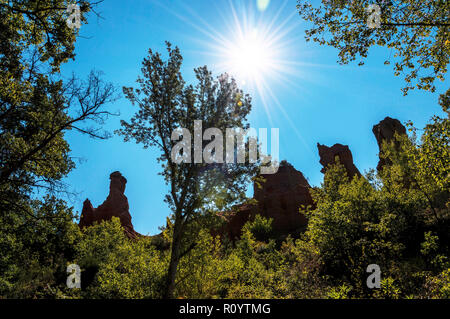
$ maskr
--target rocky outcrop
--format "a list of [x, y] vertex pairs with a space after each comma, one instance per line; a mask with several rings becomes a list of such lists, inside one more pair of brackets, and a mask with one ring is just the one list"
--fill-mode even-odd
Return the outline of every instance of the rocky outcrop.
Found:
[[[264, 217], [273, 219], [272, 225], [275, 236], [296, 235], [307, 225], [307, 220], [305, 216], [299, 212], [299, 208], [309, 206], [314, 207], [314, 203], [310, 193], [310, 185], [301, 172], [296, 170], [293, 166], [285, 161], [282, 161], [276, 174], [263, 175], [265, 182], [259, 187], [255, 182], [253, 199], [257, 200], [257, 204], [249, 204], [238, 206], [233, 213], [226, 216], [226, 223], [221, 232], [227, 234], [232, 239], [238, 238], [241, 234], [242, 227], [248, 221], [253, 219], [257, 213]], [[331, 148], [317, 143], [320, 158], [320, 162], [323, 166], [322, 173], [325, 173], [327, 167], [331, 164], [335, 164], [337, 159], [345, 168], [349, 177], [361, 176], [361, 174], [353, 162], [352, 154], [348, 146], [340, 144], [335, 144]]]
[[302, 173], [298, 171], [290, 164], [283, 160], [280, 164], [278, 172], [274, 174], [262, 175], [265, 181], [260, 185], [254, 184], [254, 198], [258, 204], [249, 204], [238, 206], [235, 211], [226, 217], [227, 222], [222, 232], [227, 234], [232, 239], [239, 237], [243, 226], [246, 222], [253, 219], [257, 213], [264, 217], [273, 219], [272, 225], [274, 234], [278, 236], [288, 235], [289, 234], [294, 235], [307, 225], [307, 220], [305, 216], [298, 211], [303, 206], [313, 205], [313, 201], [310, 192], [310, 185], [304, 177]]
[[[383, 142], [391, 142], [394, 138], [396, 133], [400, 135], [406, 135], [406, 129], [399, 120], [390, 118], [391, 117], [387, 117], [381, 121], [377, 124], [373, 126], [372, 132], [373, 132], [377, 141], [380, 153], [381, 153]], [[380, 158], [377, 166], [377, 170], [380, 171], [385, 165], [389, 165], [390, 163], [389, 159], [385, 159], [380, 156]]]
[[80, 227], [87, 227], [92, 225], [97, 222], [105, 221], [109, 220], [113, 217], [118, 217], [123, 227], [126, 234], [129, 238], [135, 238], [140, 235], [134, 229], [132, 223], [131, 216], [129, 212], [129, 206], [127, 198], [124, 194], [127, 181], [120, 172], [116, 171], [110, 175], [110, 188], [108, 197], [99, 207], [94, 208], [88, 198], [84, 202], [79, 224]]
[[[240, 237], [244, 224], [259, 214], [264, 217], [273, 219], [272, 226], [275, 237], [280, 237], [291, 235], [295, 237], [300, 234], [307, 224], [307, 218], [299, 212], [300, 207], [314, 206], [310, 191], [310, 186], [303, 174], [286, 161], [282, 161], [276, 174], [261, 175], [265, 181], [260, 185], [254, 183], [254, 196], [250, 203], [236, 206], [232, 212], [225, 212], [220, 214], [225, 220], [224, 226], [220, 229], [212, 232], [221, 235], [226, 235], [233, 240]], [[134, 231], [129, 210], [128, 200], [124, 193], [127, 181], [119, 172], [115, 172], [110, 175], [110, 191], [106, 201], [95, 209], [87, 198], [84, 203], [79, 226], [86, 227], [104, 220], [109, 220], [114, 216], [118, 217], [128, 237], [135, 238], [141, 235]], [[330, 147], [321, 144], [317, 144], [321, 164], [323, 168], [320, 172], [325, 173], [328, 166], [339, 161], [345, 168], [349, 177], [362, 176], [354, 163], [352, 153], [347, 145], [337, 144]], [[381, 148], [383, 141], [391, 141], [396, 133], [406, 134], [406, 129], [398, 120], [387, 117], [382, 121], [374, 126], [373, 130], [379, 146]], [[380, 158], [377, 168], [381, 169], [387, 162]], [[153, 236], [165, 244], [161, 236]]]
[[335, 144], [331, 147], [330, 147], [317, 143], [318, 150], [320, 158], [320, 163], [323, 167], [321, 171], [324, 174], [328, 166], [336, 163], [336, 159], [339, 159], [339, 163], [341, 163], [345, 168], [349, 177], [352, 178], [355, 176], [362, 176], [358, 169], [354, 164], [352, 154], [348, 146], [340, 144]]
[[[252, 220], [257, 213], [264, 217], [273, 219], [272, 226], [275, 235], [281, 237], [289, 234], [294, 236], [299, 234], [302, 229], [306, 226], [307, 220], [305, 216], [299, 212], [300, 207], [315, 206], [310, 193], [310, 186], [308, 182], [301, 172], [296, 170], [292, 165], [285, 161], [281, 162], [277, 173], [273, 174], [263, 175], [265, 182], [260, 185], [254, 184], [254, 194], [253, 199], [257, 201], [257, 204], [247, 204], [236, 207], [234, 211], [225, 216], [226, 222], [224, 227], [219, 233], [226, 234], [232, 239], [240, 237], [242, 228], [247, 221]], [[324, 145], [317, 144], [320, 158], [320, 162], [323, 166], [322, 173], [325, 173], [327, 166], [336, 163], [337, 158], [341, 164], [343, 164], [349, 177], [361, 176], [361, 174], [353, 162], [352, 154], [348, 146], [339, 144], [328, 147]]]
[[299, 207], [313, 205], [313, 201], [310, 192], [310, 186], [308, 182], [301, 172], [295, 169], [292, 165], [285, 161], [280, 164], [277, 174], [263, 175], [265, 182], [259, 187], [254, 184], [254, 197], [258, 202], [259, 208], [263, 215], [268, 218], [273, 218], [273, 228], [275, 232], [289, 232], [294, 231], [306, 225], [307, 221], [304, 215], [299, 213]]

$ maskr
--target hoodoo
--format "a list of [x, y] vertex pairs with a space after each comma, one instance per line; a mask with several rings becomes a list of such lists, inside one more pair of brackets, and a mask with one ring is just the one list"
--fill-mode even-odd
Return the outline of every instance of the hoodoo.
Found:
[[272, 225], [274, 233], [281, 236], [290, 234], [294, 235], [307, 225], [307, 220], [305, 216], [298, 211], [303, 206], [313, 205], [313, 201], [310, 193], [310, 186], [303, 174], [286, 161], [282, 161], [277, 173], [273, 174], [262, 175], [266, 181], [259, 187], [254, 183], [254, 196], [253, 198], [257, 200], [257, 204], [251, 205], [242, 205], [237, 207], [235, 211], [226, 216], [227, 222], [222, 232], [226, 234], [232, 239], [240, 237], [242, 226], [248, 221], [254, 218], [257, 213], [264, 217], [273, 219]]
[[93, 225], [95, 222], [99, 222], [109, 220], [113, 217], [118, 217], [123, 227], [126, 234], [129, 238], [135, 238], [140, 235], [134, 229], [129, 211], [129, 206], [127, 198], [124, 194], [127, 181], [120, 172], [116, 171], [110, 175], [110, 190], [107, 198], [99, 207], [94, 208], [88, 198], [84, 202], [79, 224], [80, 227], [85, 227]]
[[[372, 131], [374, 134], [378, 144], [380, 152], [381, 152], [383, 141], [388, 142], [392, 141], [394, 138], [396, 133], [400, 135], [406, 135], [406, 129], [399, 120], [390, 118], [391, 117], [386, 117], [386, 118], [378, 123], [379, 124], [374, 125]], [[386, 165], [390, 165], [389, 160], [380, 157], [377, 167], [377, 170], [379, 171]]]
[[335, 144], [331, 147], [330, 147], [317, 143], [318, 150], [320, 158], [320, 163], [323, 167], [321, 171], [323, 173], [325, 173], [327, 166], [331, 164], [335, 164], [338, 157], [340, 163], [344, 166], [347, 172], [347, 175], [351, 178], [355, 176], [362, 176], [358, 169], [354, 164], [352, 154], [348, 146], [340, 144]]

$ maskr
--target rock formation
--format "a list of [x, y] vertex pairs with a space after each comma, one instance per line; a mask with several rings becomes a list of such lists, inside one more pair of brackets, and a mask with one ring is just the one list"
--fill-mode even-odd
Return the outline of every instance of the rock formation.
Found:
[[140, 235], [134, 230], [131, 219], [131, 216], [129, 212], [129, 206], [127, 198], [124, 194], [125, 188], [127, 181], [121, 174], [121, 173], [117, 171], [110, 174], [110, 188], [108, 197], [98, 208], [94, 208], [89, 199], [86, 199], [83, 205], [82, 213], [80, 218], [79, 227], [85, 227], [90, 226], [97, 222], [109, 220], [114, 216], [119, 218], [126, 234], [130, 238], [135, 238]]
[[260, 185], [254, 184], [254, 199], [257, 200], [257, 204], [250, 205], [248, 204], [237, 207], [236, 211], [227, 216], [227, 224], [222, 232], [227, 234], [232, 239], [239, 237], [243, 226], [246, 222], [254, 218], [256, 214], [273, 219], [272, 225], [274, 233], [279, 236], [298, 233], [307, 223], [306, 217], [299, 212], [299, 208], [303, 206], [313, 205], [313, 201], [309, 191], [310, 185], [304, 177], [302, 173], [298, 171], [289, 163], [282, 161], [277, 173], [273, 174], [263, 175], [265, 182]]
[[340, 144], [334, 144], [331, 148], [324, 145], [317, 143], [318, 150], [320, 158], [320, 163], [323, 167], [321, 171], [324, 174], [328, 165], [336, 163], [336, 157], [339, 158], [339, 162], [344, 166], [347, 172], [347, 175], [351, 178], [356, 175], [361, 177], [361, 174], [358, 169], [354, 164], [352, 154], [348, 146]]
[[[265, 182], [260, 185], [254, 184], [254, 199], [257, 204], [245, 204], [236, 206], [233, 212], [220, 214], [226, 219], [225, 225], [214, 234], [226, 235], [233, 240], [240, 237], [243, 225], [258, 214], [264, 217], [273, 219], [272, 226], [275, 235], [280, 238], [288, 235], [297, 236], [307, 224], [307, 218], [298, 211], [303, 206], [314, 206], [310, 191], [310, 186], [303, 174], [286, 161], [282, 161], [277, 173], [273, 174], [263, 175]], [[131, 238], [143, 236], [134, 231], [127, 198], [124, 193], [127, 180], [118, 172], [113, 172], [110, 176], [110, 191], [106, 200], [98, 208], [94, 208], [88, 199], [84, 202], [79, 226], [85, 227], [104, 220], [109, 220], [114, 216], [119, 218], [127, 236]], [[325, 173], [327, 166], [336, 163], [337, 158], [343, 164], [349, 177], [362, 175], [354, 164], [352, 154], [348, 146], [340, 144], [336, 144], [331, 147], [317, 144], [320, 160], [323, 167], [321, 172]], [[372, 128], [380, 148], [383, 142], [392, 140], [395, 133], [406, 134], [406, 129], [398, 120], [387, 117]], [[381, 158], [376, 169], [380, 169], [388, 163]]]
[[[285, 161], [280, 163], [279, 171], [275, 174], [263, 175], [265, 181], [259, 188], [255, 182], [254, 189], [254, 198], [258, 204], [246, 204], [237, 207], [234, 212], [226, 217], [227, 223], [220, 233], [226, 233], [232, 239], [238, 238], [241, 233], [242, 226], [257, 214], [273, 219], [272, 226], [275, 234], [281, 236], [289, 234], [293, 235], [298, 234], [300, 230], [306, 226], [307, 220], [305, 216], [299, 212], [299, 207], [314, 206], [310, 191], [311, 187], [301, 172], [297, 171], [293, 166]], [[324, 145], [317, 144], [320, 158], [320, 162], [323, 166], [322, 173], [324, 173], [328, 165], [336, 163], [336, 158], [339, 158], [339, 162], [345, 166], [348, 176], [352, 177], [356, 175], [361, 177], [361, 174], [353, 162], [352, 154], [348, 146], [339, 144], [328, 147]]]
[[[376, 125], [374, 125], [372, 131], [374, 134], [378, 144], [380, 154], [381, 153], [383, 141], [389, 142], [394, 139], [395, 133], [402, 135], [406, 135], [406, 129], [399, 120], [390, 118], [391, 117], [387, 117]], [[385, 159], [380, 156], [380, 158], [377, 166], [377, 170], [380, 171], [384, 165], [389, 165], [390, 161], [387, 159]]]

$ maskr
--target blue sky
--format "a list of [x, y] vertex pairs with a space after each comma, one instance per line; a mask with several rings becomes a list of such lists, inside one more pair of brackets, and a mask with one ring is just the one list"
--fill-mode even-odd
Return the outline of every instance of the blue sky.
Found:
[[[105, 79], [114, 83], [121, 90], [121, 86], [134, 86], [141, 67], [141, 63], [149, 48], [164, 53], [166, 39], [180, 48], [184, 58], [183, 75], [188, 83], [193, 81], [193, 68], [206, 65], [217, 75], [224, 71], [223, 60], [216, 50], [223, 45], [224, 39], [233, 43], [233, 35], [238, 25], [270, 31], [277, 39], [282, 52], [280, 58], [287, 72], [265, 75], [264, 83], [269, 89], [261, 93], [249, 82], [241, 87], [253, 96], [253, 109], [248, 120], [253, 128], [268, 128], [275, 127], [280, 129], [280, 158], [287, 160], [305, 175], [311, 185], [319, 185], [323, 177], [316, 146], [317, 142], [330, 146], [336, 143], [349, 145], [357, 167], [362, 171], [376, 166], [378, 149], [371, 127], [388, 115], [404, 122], [411, 119], [416, 126], [422, 128], [434, 114], [443, 114], [437, 103], [438, 97], [449, 85], [448, 81], [438, 84], [436, 93], [413, 91], [404, 97], [400, 90], [404, 84], [402, 78], [394, 77], [392, 67], [383, 63], [389, 56], [387, 48], [372, 48], [364, 66], [357, 66], [357, 62], [343, 66], [337, 63], [337, 50], [304, 41], [305, 22], [296, 14], [296, 0], [272, 0], [264, 11], [257, 10], [257, 0], [137, 0], [129, 1], [105, 0], [98, 9], [103, 19], [98, 19], [92, 15], [88, 25], [82, 25], [76, 45], [76, 60], [63, 66], [63, 74], [68, 75], [73, 72], [83, 77], [93, 69], [103, 71]], [[157, 149], [145, 149], [133, 142], [126, 143], [117, 135], [106, 141], [92, 139], [70, 131], [67, 136], [78, 167], [64, 180], [77, 195], [68, 202], [77, 211], [81, 211], [83, 201], [88, 197], [96, 208], [107, 198], [110, 172], [118, 170], [128, 179], [126, 191], [134, 226], [137, 231], [144, 234], [156, 234], [170, 212], [163, 200], [167, 188], [159, 175], [160, 167], [156, 161]], [[137, 109], [123, 97], [109, 107], [111, 111], [119, 111], [121, 116], [108, 119], [105, 129], [111, 132], [120, 127], [119, 119], [129, 119]]]

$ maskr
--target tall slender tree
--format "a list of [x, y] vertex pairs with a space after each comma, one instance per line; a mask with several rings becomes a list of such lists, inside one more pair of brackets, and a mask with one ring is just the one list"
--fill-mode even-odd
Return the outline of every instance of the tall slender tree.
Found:
[[[193, 222], [207, 210], [214, 206], [224, 209], [243, 199], [245, 188], [257, 167], [257, 163], [249, 164], [222, 164], [218, 161], [208, 164], [199, 162], [192, 154], [190, 134], [183, 131], [183, 140], [187, 140], [189, 147], [183, 150], [183, 154], [175, 155], [191, 159], [177, 164], [172, 158], [173, 148], [177, 142], [172, 139], [175, 131], [179, 138], [180, 128], [185, 128], [191, 133], [195, 132], [194, 121], [202, 121], [203, 130], [192, 135], [202, 150], [208, 142], [203, 139], [203, 131], [208, 128], [217, 128], [223, 132], [228, 128], [236, 128], [247, 129], [246, 117], [251, 109], [251, 98], [238, 89], [236, 82], [225, 74], [215, 79], [205, 66], [195, 69], [196, 85], [187, 85], [181, 74], [182, 56], [179, 49], [167, 44], [168, 58], [165, 62], [159, 53], [149, 50], [149, 54], [142, 64], [142, 76], [137, 79], [138, 88], [124, 87], [123, 92], [133, 105], [137, 105], [139, 109], [130, 122], [122, 121], [122, 129], [117, 132], [124, 136], [125, 141], [134, 140], [146, 147], [156, 147], [160, 152], [159, 161], [162, 167], [161, 173], [170, 189], [165, 199], [173, 212], [173, 231], [170, 262], [168, 269], [166, 286], [164, 296], [171, 299], [175, 290], [177, 269], [180, 259], [194, 247], [195, 243], [189, 239], [193, 236], [187, 236], [186, 231]], [[222, 201], [211, 202], [212, 194], [221, 194]], [[221, 140], [216, 131], [213, 138]], [[220, 151], [215, 149], [217, 157]], [[225, 162], [225, 154], [221, 162]]]

